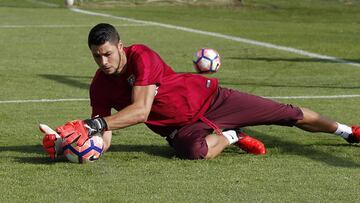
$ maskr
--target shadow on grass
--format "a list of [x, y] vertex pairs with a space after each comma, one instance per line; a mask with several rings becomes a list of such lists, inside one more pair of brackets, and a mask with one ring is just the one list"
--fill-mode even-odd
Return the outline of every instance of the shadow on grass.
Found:
[[[59, 162], [69, 162], [63, 157], [59, 157], [54, 161], [48, 158], [41, 145], [25, 145], [21, 146], [0, 146], [0, 152], [10, 151], [14, 152], [18, 152], [26, 154], [39, 154], [35, 156], [26, 156], [28, 155], [22, 156], [23, 155], [16, 156], [12, 156], [16, 162], [20, 163], [43, 164], [53, 164]], [[108, 151], [113, 152], [143, 152], [153, 156], [158, 156], [166, 158], [171, 158], [175, 156], [175, 152], [170, 146], [166, 146], [160, 145], [162, 146], [152, 145], [135, 145], [117, 144], [113, 144]], [[43, 156], [37, 156], [41, 154]]]
[[[303, 145], [295, 142], [287, 141], [256, 131], [247, 129], [246, 131], [251, 135], [264, 141], [267, 149], [276, 148], [280, 150], [282, 154], [288, 154], [306, 157], [315, 161], [324, 163], [328, 165], [338, 167], [359, 168], [360, 164], [348, 159], [338, 156], [334, 153], [325, 152], [313, 147], [343, 147], [341, 148], [350, 147], [355, 147], [360, 149], [360, 146], [356, 145], [350, 145], [345, 143], [333, 144], [319, 144], [317, 143], [309, 145]], [[43, 156], [21, 156], [21, 155], [13, 157], [17, 163], [44, 164], [53, 164], [59, 162], [67, 162], [67, 160], [63, 157], [58, 158], [55, 162], [48, 158], [43, 150], [41, 145], [26, 145], [24, 146], [0, 146], [0, 152], [10, 151], [33, 154], [32, 153], [40, 154]], [[142, 152], [154, 156], [158, 156], [170, 159], [177, 155], [175, 152], [170, 146], [162, 145], [142, 145], [120, 144], [113, 144], [108, 151], [113, 152]], [[224, 153], [234, 153], [241, 154], [237, 148], [227, 148]], [[221, 155], [217, 158], [221, 159]]]
[[11, 156], [16, 162], [21, 163], [42, 164], [53, 164], [57, 162], [64, 162], [68, 161], [64, 158], [59, 158], [55, 161], [54, 161], [47, 157], [46, 153], [43, 150], [43, 149], [42, 145], [24, 145], [20, 146], [0, 146], [0, 152], [10, 151], [14, 152], [18, 152], [26, 154], [39, 154], [35, 156], [26, 156], [28, 155], [23, 156], [19, 155], [20, 156]]
[[166, 146], [162, 145], [161, 146], [157, 145], [136, 145], [118, 144], [114, 144], [113, 146], [112, 144], [109, 150], [109, 151], [114, 152], [143, 152], [150, 155], [163, 157], [165, 158], [169, 158], [169, 159], [175, 156], [176, 155], [174, 150], [170, 146]]
[[9, 151], [19, 152], [24, 153], [29, 153], [44, 154], [43, 148], [42, 145], [38, 144], [39, 145], [32, 145], [14, 146], [0, 146], [0, 152]]
[[351, 145], [346, 143], [342, 144], [320, 144], [316, 143], [308, 145], [305, 145], [294, 142], [289, 141], [285, 141], [276, 137], [271, 136], [257, 131], [251, 130], [247, 130], [248, 133], [252, 135], [263, 140], [268, 150], [269, 149], [274, 148], [278, 148], [282, 153], [287, 154], [296, 155], [306, 157], [315, 161], [320, 162], [327, 164], [331, 166], [339, 167], [358, 168], [360, 167], [360, 163], [355, 162], [351, 160], [338, 156], [334, 153], [330, 153], [319, 150], [314, 148], [319, 146], [332, 147], [354, 147], [360, 149], [360, 145]]
[[[86, 76], [77, 76], [63, 75], [45, 74], [39, 74], [39, 76], [44, 78], [50, 80], [60, 83], [65, 84], [70, 86], [79, 88], [84, 89], [89, 89], [89, 85], [92, 77]], [[83, 82], [85, 80], [88, 82]]]
[[19, 163], [24, 163], [37, 164], [41, 164], [46, 165], [58, 163], [63, 162], [67, 162], [71, 163], [63, 156], [56, 158], [56, 160], [52, 160], [49, 158], [44, 154], [44, 156], [40, 157], [39, 156], [25, 157], [14, 157], [15, 161]]

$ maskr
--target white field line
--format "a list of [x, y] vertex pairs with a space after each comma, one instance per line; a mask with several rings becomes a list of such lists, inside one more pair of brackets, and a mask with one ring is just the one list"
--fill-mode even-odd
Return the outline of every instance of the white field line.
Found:
[[[90, 28], [94, 25], [0, 25], [0, 29], [6, 29], [23, 28], [69, 28], [86, 27]], [[122, 26], [126, 27], [135, 26], [150, 26], [152, 25], [142, 24], [119, 24], [114, 26]]]
[[43, 99], [25, 100], [6, 100], [0, 101], [0, 104], [19, 103], [43, 103], [60, 102], [72, 102], [85, 101], [89, 101], [89, 99], [85, 98], [75, 98], [71, 99]]
[[130, 22], [139, 23], [157, 26], [166, 28], [170, 29], [181, 30], [181, 31], [211, 36], [230, 40], [247, 44], [279, 50], [309, 57], [314, 58], [330, 61], [338, 63], [351, 65], [353, 66], [360, 67], [360, 63], [349, 61], [339, 58], [331, 56], [324, 55], [313, 53], [298, 49], [290, 47], [282, 46], [264, 42], [238, 37], [223, 34], [212, 32], [198, 30], [179, 26], [151, 21], [138, 20], [130, 18], [125, 17], [115, 16], [108, 14], [93, 12], [80, 9], [76, 8], [71, 8], [69, 9], [75, 12], [89, 15], [105, 17], [122, 20]]
[[354, 95], [326, 95], [320, 96], [322, 95], [316, 96], [275, 96], [267, 97], [265, 98], [274, 99], [331, 99], [348, 98], [356, 98], [360, 97], [359, 93]]
[[[31, 100], [0, 100], [0, 104], [8, 104], [17, 103], [15, 104], [24, 103], [45, 103], [64, 102], [78, 102], [89, 101], [89, 99], [85, 98], [74, 98], [72, 99], [41, 99], [35, 100], [37, 99]], [[357, 94], [353, 95], [333, 95], [313, 96], [274, 96], [266, 97], [265, 95], [265, 98], [272, 99], [335, 99], [354, 98], [359, 98], [360, 94]]]

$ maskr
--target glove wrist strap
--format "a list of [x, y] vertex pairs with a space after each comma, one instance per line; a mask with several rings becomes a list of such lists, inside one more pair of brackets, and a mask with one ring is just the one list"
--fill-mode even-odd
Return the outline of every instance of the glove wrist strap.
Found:
[[84, 120], [84, 122], [88, 125], [90, 129], [88, 129], [89, 135], [91, 136], [97, 133], [100, 133], [107, 130], [108, 129], [106, 121], [101, 117], [96, 117], [96, 118]]

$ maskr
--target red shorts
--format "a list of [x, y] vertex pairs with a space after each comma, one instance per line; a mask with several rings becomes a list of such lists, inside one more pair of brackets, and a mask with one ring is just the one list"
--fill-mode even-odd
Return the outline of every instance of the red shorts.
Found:
[[[239, 128], [247, 126], [264, 125], [277, 125], [292, 126], [299, 120], [303, 119], [303, 113], [299, 108], [288, 104], [279, 103], [272, 100], [234, 90], [219, 87], [215, 97], [209, 108], [203, 116], [215, 124], [221, 129], [230, 129]], [[197, 122], [181, 127], [167, 127], [149, 126], [153, 131], [163, 136], [166, 136], [169, 143], [174, 148], [180, 157], [188, 159], [201, 159], [206, 156], [208, 149], [205, 137], [213, 132], [213, 128], [199, 120]]]

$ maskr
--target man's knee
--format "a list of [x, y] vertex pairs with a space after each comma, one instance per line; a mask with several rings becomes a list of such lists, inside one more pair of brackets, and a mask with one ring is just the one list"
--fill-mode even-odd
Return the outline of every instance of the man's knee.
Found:
[[207, 154], [208, 150], [207, 144], [206, 144], [205, 140], [202, 142], [197, 142], [189, 144], [188, 143], [185, 147], [184, 144], [181, 148], [180, 146], [175, 148], [180, 158], [193, 160], [204, 159]]

